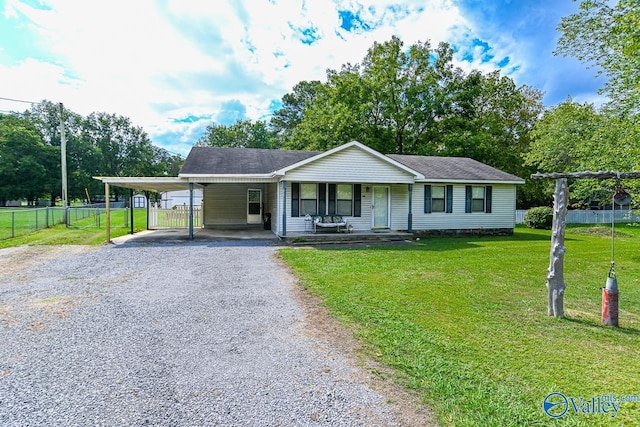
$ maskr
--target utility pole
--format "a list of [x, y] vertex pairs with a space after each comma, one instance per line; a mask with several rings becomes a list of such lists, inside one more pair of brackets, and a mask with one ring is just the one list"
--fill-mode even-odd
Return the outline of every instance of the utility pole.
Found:
[[68, 195], [67, 188], [67, 184], [66, 143], [65, 131], [64, 122], [63, 112], [64, 110], [62, 101], [59, 103], [60, 113], [60, 124], [61, 146], [61, 168], [62, 190], [62, 204], [65, 209], [65, 224], [66, 222], [66, 209], [68, 205], [67, 196]]

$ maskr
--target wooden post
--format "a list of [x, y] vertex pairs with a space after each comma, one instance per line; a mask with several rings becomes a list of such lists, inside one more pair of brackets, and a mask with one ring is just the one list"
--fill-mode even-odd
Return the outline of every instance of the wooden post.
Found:
[[564, 245], [565, 237], [567, 205], [568, 203], [568, 187], [566, 178], [556, 179], [556, 187], [554, 195], [554, 201], [552, 231], [550, 257], [550, 264], [548, 270], [547, 280], [548, 296], [548, 315], [560, 318], [564, 318], [564, 311], [563, 298], [566, 285], [564, 281], [564, 254], [566, 250]]
[[130, 234], [133, 235], [134, 233], [134, 190], [130, 189], [130, 217]]
[[110, 187], [108, 183], [105, 183], [105, 198], [106, 220], [106, 241], [107, 243], [111, 243], [111, 239], [110, 235], [111, 231], [110, 212]]

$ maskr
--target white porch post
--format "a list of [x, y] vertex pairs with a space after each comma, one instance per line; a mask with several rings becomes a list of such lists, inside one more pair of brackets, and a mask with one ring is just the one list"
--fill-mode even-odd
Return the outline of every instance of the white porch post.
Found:
[[111, 229], [110, 216], [110, 187], [108, 183], [105, 183], [105, 198], [106, 220], [106, 241], [107, 243], [111, 243], [110, 232], [111, 232], [110, 227]]
[[286, 181], [282, 180], [282, 189], [283, 193], [282, 198], [282, 236], [286, 236], [286, 185]]
[[408, 230], [407, 228], [408, 233], [412, 233], [412, 198], [413, 184], [409, 183], [408, 186], [409, 195], [408, 202]]
[[193, 208], [194, 210], [193, 201], [193, 193], [194, 185], [190, 181], [189, 186], [189, 238], [191, 241], [194, 237], [194, 219]]

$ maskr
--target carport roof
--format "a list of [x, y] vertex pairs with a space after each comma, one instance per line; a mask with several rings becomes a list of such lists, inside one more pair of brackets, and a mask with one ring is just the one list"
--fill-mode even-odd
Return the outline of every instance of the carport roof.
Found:
[[148, 191], [160, 193], [164, 192], [182, 190], [188, 189], [189, 182], [185, 179], [176, 177], [94, 177], [94, 178], [102, 181], [103, 183], [115, 186], [144, 191]]

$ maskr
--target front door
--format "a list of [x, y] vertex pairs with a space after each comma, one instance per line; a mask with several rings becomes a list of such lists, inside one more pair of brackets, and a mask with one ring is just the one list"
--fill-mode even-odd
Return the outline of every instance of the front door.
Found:
[[258, 189], [248, 189], [247, 196], [247, 224], [260, 224], [262, 221], [262, 190]]
[[372, 226], [374, 229], [389, 228], [390, 211], [389, 206], [390, 206], [389, 199], [390, 190], [389, 187], [379, 186], [374, 186], [373, 188], [372, 207], [371, 205], [372, 213]]

